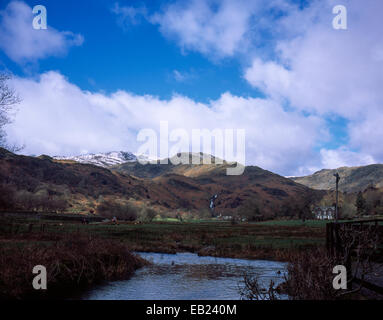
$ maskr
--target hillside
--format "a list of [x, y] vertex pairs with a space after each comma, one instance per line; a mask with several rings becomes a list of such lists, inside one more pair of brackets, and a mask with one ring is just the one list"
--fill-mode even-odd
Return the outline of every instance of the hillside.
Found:
[[[233, 165], [224, 161], [222, 164], [215, 164], [216, 160], [213, 156], [211, 164], [183, 164], [173, 165], [170, 161], [167, 165], [158, 163], [143, 165], [136, 162], [125, 163], [111, 168], [116, 171], [152, 181], [173, 194], [179, 199], [184, 208], [193, 209], [205, 208], [212, 195], [218, 195], [215, 204], [217, 213], [230, 214], [233, 210], [244, 206], [261, 209], [262, 212], [271, 215], [280, 213], [290, 209], [294, 210], [305, 205], [309, 199], [319, 199], [323, 196], [323, 192], [316, 192], [302, 185], [283, 177], [255, 166], [247, 166], [243, 174], [230, 176], [226, 175], [226, 169]], [[202, 158], [201, 154], [190, 154], [189, 157]]]
[[302, 177], [293, 177], [291, 179], [298, 183], [302, 184], [313, 189], [322, 190], [335, 190], [335, 177], [333, 176], [337, 171], [341, 178], [339, 184], [339, 190], [343, 192], [354, 192], [363, 191], [367, 188], [372, 186], [378, 188], [383, 187], [383, 164], [375, 164], [371, 165], [354, 167], [343, 167], [336, 169], [324, 169], [314, 173], [314, 174]]
[[1, 184], [7, 186], [15, 191], [24, 191], [25, 194], [36, 195], [45, 194], [47, 198], [58, 197], [65, 200], [72, 206], [79, 202], [95, 200], [101, 196], [128, 197], [142, 197], [145, 191], [141, 183], [134, 178], [118, 174], [97, 166], [83, 164], [72, 161], [57, 161], [47, 156], [32, 157], [17, 155], [0, 148], [0, 178]]
[[[112, 170], [142, 178], [154, 178], [171, 173], [189, 177], [197, 177], [203, 175], [212, 174], [215, 172], [222, 172], [232, 165], [222, 160], [211, 156], [211, 164], [202, 164], [203, 154], [199, 153], [182, 153], [182, 156], [189, 157], [189, 164], [183, 164], [173, 165], [175, 156], [166, 160], [167, 164], [160, 163], [160, 159], [154, 164], [149, 164], [143, 165], [136, 161], [127, 162], [111, 167]], [[176, 156], [181, 157], [181, 153]], [[201, 163], [199, 164], [192, 164], [194, 163]]]
[[[152, 202], [158, 204], [160, 199], [175, 207], [180, 204], [173, 194], [154, 183], [109, 170], [98, 166], [65, 160], [56, 160], [47, 156], [33, 157], [17, 155], [0, 148], [0, 187], [3, 192], [0, 198], [0, 208], [3, 201], [20, 201], [29, 207], [29, 203], [38, 198], [46, 203], [49, 211], [49, 203], [57, 200], [64, 201], [69, 207], [67, 211], [76, 211], [87, 212], [98, 205], [103, 198], [124, 201], [131, 199], [141, 202]], [[17, 199], [8, 199], [11, 193], [16, 195]]]
[[230, 215], [238, 209], [246, 207], [269, 216], [283, 214], [290, 210], [290, 214], [296, 213], [307, 204], [307, 199], [320, 198], [324, 193], [315, 191], [281, 176], [254, 166], [246, 167], [244, 174], [237, 176], [226, 176], [226, 168], [231, 165], [227, 163], [219, 165], [172, 165], [154, 164], [142, 165], [136, 162], [130, 162], [115, 167], [112, 171], [103, 167], [66, 160], [56, 160], [47, 156], [31, 157], [14, 154], [0, 148], [0, 180], [2, 185], [12, 189], [20, 197], [20, 192], [25, 199], [24, 192], [30, 196], [44, 194], [47, 202], [52, 202], [54, 198], [64, 200], [70, 205], [66, 211], [70, 211], [76, 208], [81, 211], [97, 207], [102, 198], [111, 198], [117, 201], [132, 199], [140, 203], [145, 203], [162, 212], [178, 210], [189, 211], [209, 210], [210, 198], [214, 195], [218, 195], [215, 204], [217, 214]]

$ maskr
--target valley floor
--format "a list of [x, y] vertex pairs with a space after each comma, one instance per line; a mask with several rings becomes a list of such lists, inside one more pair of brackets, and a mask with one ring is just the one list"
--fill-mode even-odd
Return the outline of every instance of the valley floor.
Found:
[[171, 253], [187, 251], [209, 256], [287, 261], [291, 253], [315, 246], [325, 246], [325, 221], [305, 221], [295, 220], [232, 224], [228, 222], [209, 221], [195, 222], [156, 222], [139, 224], [129, 223], [95, 223], [85, 224], [63, 221], [38, 220], [30, 217], [27, 219], [8, 219], [1, 221], [0, 240], [3, 244], [12, 238], [12, 244], [26, 245], [38, 240], [41, 243], [41, 237], [49, 242], [50, 235], [70, 235], [84, 234], [96, 238], [116, 240], [125, 245], [132, 251], [160, 252]]
[[57, 289], [66, 288], [72, 290], [82, 284], [86, 286], [107, 280], [127, 278], [138, 268], [148, 263], [128, 252], [156, 252], [165, 253], [192, 252], [202, 256], [210, 256], [259, 260], [291, 261], [297, 253], [314, 248], [324, 248], [326, 235], [326, 221], [310, 220], [280, 220], [235, 224], [213, 220], [204, 220], [191, 222], [159, 221], [148, 223], [120, 222], [118, 224], [99, 222], [83, 224], [79, 221], [51, 220], [30, 216], [8, 215], [0, 214], [0, 284], [0, 297], [22, 297], [31, 293], [32, 269], [34, 265], [45, 265], [50, 270], [54, 285]]

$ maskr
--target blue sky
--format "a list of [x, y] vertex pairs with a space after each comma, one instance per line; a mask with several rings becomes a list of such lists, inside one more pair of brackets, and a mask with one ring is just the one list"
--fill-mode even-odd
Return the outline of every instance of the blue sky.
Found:
[[[73, 48], [64, 58], [50, 57], [27, 67], [27, 74], [30, 69], [41, 73], [50, 70], [58, 70], [71, 81], [85, 90], [93, 90], [111, 92], [120, 89], [140, 94], [150, 94], [165, 98], [171, 97], [175, 92], [192, 98], [198, 101], [207, 101], [211, 99], [216, 99], [224, 92], [228, 91], [238, 95], [253, 96], [259, 94], [257, 90], [251, 87], [242, 77], [241, 61], [230, 57], [223, 60], [214, 62], [198, 53], [190, 51], [183, 53], [175, 43], [164, 38], [155, 25], [142, 23], [123, 28], [117, 21], [116, 15], [111, 12], [115, 3], [107, 0], [86, 1], [56, 1], [25, 1], [32, 7], [38, 3], [46, 6], [48, 11], [48, 24], [59, 30], [68, 30], [83, 35], [85, 40], [81, 47]], [[15, 73], [22, 76], [26, 74], [26, 66], [13, 63], [5, 54], [1, 52], [1, 60]], [[155, 11], [160, 7], [159, 1], [150, 1], [148, 10]], [[121, 1], [120, 5], [130, 5], [142, 6], [144, 2]], [[175, 70], [186, 77], [183, 81], [177, 81], [174, 74]]]
[[[15, 74], [13, 83], [23, 100], [8, 131], [8, 138], [12, 143], [25, 144], [24, 154], [72, 155], [85, 152], [100, 152], [120, 149], [133, 151], [137, 148], [136, 135], [141, 128], [157, 127], [159, 120], [168, 120], [171, 128], [221, 128], [246, 129], [246, 163], [257, 165], [284, 175], [306, 174], [325, 167], [360, 165], [383, 161], [383, 153], [378, 146], [383, 134], [379, 124], [382, 119], [381, 105], [383, 98], [379, 85], [382, 75], [383, 50], [380, 18], [375, 7], [383, 5], [377, 0], [367, 0], [364, 5], [354, 0], [334, 1], [242, 0], [145, 1], [70, 0], [64, 1], [2, 1], [0, 5], [0, 67]], [[31, 9], [38, 4], [47, 7], [48, 30], [33, 30]], [[334, 30], [332, 8], [340, 3], [347, 8], [348, 30]]]

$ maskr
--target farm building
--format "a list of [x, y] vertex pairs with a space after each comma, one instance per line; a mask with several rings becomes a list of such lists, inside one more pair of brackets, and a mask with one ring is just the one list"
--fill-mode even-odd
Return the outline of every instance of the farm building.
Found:
[[316, 207], [313, 211], [315, 218], [319, 220], [333, 220], [335, 217], [335, 207], [331, 206], [333, 207]]

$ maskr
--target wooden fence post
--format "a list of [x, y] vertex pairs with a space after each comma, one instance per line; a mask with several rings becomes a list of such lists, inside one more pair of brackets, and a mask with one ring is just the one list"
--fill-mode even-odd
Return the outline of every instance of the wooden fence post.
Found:
[[334, 224], [331, 222], [330, 222], [326, 224], [326, 244], [328, 255], [329, 253], [332, 257], [334, 253]]
[[336, 223], [335, 222], [334, 231], [334, 235], [335, 249], [335, 253], [336, 257], [339, 257], [342, 253], [342, 249], [343, 249], [341, 241], [339, 234], [340, 226], [340, 224]]

